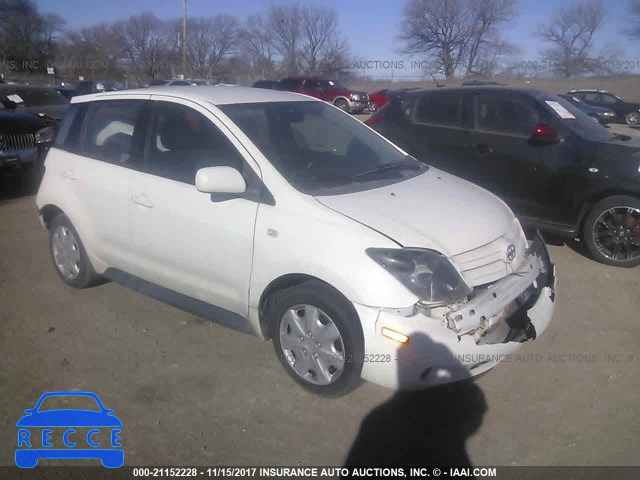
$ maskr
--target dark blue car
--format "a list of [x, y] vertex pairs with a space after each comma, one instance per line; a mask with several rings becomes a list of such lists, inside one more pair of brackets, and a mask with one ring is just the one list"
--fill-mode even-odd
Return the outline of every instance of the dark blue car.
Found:
[[605, 125], [615, 120], [616, 116], [615, 112], [607, 109], [588, 104], [582, 101], [578, 98], [571, 95], [558, 95], [584, 112], [589, 116], [603, 125]]
[[[120, 438], [122, 423], [114, 414], [114, 410], [105, 408], [97, 395], [91, 392], [61, 391], [43, 394], [33, 409], [24, 410], [26, 414], [17, 422], [18, 432], [18, 447], [15, 453], [15, 459], [17, 467], [28, 468], [35, 467], [41, 458], [60, 459], [92, 459], [99, 458], [105, 467], [114, 468], [122, 466], [124, 462], [124, 454], [119, 442]], [[91, 402], [91, 397], [95, 402], [96, 410], [82, 409], [43, 409], [43, 402], [52, 397], [62, 396]], [[87, 430], [86, 433], [79, 433], [77, 429]]]

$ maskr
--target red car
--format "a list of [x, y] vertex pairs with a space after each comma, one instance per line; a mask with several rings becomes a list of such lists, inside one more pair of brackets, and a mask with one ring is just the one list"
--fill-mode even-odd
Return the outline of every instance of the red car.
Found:
[[369, 97], [367, 93], [353, 90], [343, 85], [339, 81], [315, 77], [287, 77], [280, 81], [280, 90], [305, 94], [325, 101], [331, 103], [345, 111], [352, 113], [362, 113], [365, 109], [369, 107]]
[[380, 109], [388, 103], [390, 99], [387, 95], [388, 89], [383, 89], [369, 94], [370, 103], [369, 108], [372, 112]]

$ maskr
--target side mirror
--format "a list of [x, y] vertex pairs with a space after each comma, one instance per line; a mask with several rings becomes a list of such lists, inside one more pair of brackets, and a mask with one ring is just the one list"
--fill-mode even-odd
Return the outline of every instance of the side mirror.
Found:
[[557, 132], [549, 125], [545, 123], [540, 123], [534, 127], [533, 133], [529, 139], [528, 143], [532, 146], [548, 146], [556, 144], [560, 142], [561, 138]]
[[224, 166], [211, 167], [203, 168], [197, 171], [195, 181], [195, 185], [198, 191], [211, 194], [215, 193], [240, 194], [246, 192], [246, 183], [240, 172], [232, 167]]

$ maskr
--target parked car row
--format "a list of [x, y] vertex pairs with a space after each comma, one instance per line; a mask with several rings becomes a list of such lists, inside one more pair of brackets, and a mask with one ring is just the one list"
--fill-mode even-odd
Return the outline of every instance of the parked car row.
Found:
[[640, 141], [627, 136], [611, 133], [574, 105], [560, 97], [538, 89], [485, 86], [471, 86], [405, 92], [391, 100], [388, 104], [365, 122], [407, 152], [424, 162], [466, 179], [496, 194], [510, 206], [524, 225], [567, 238], [579, 237], [595, 259], [606, 264], [631, 267], [640, 264]]
[[252, 87], [265, 89], [286, 91], [304, 94], [313, 97], [323, 100], [336, 106], [344, 111], [356, 114], [361, 113], [370, 108], [370, 102], [369, 95], [365, 92], [354, 90], [344, 85], [340, 81], [320, 77], [298, 76], [293, 77], [287, 77], [278, 81], [272, 80], [260, 80], [254, 83]]
[[57, 127], [69, 104], [69, 100], [54, 88], [8, 83], [0, 84], [0, 174], [13, 173], [18, 173], [27, 179], [37, 181], [42, 173], [42, 166], [44, 155], [54, 139]]

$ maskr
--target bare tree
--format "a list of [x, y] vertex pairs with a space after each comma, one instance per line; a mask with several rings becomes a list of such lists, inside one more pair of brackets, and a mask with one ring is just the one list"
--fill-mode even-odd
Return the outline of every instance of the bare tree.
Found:
[[275, 73], [273, 35], [269, 25], [262, 13], [257, 13], [248, 16], [243, 29], [240, 34], [240, 40], [243, 52], [246, 57], [253, 75], [258, 73], [261, 78], [271, 78]]
[[465, 8], [467, 3], [463, 0], [409, 0], [405, 5], [403, 11], [404, 21], [399, 39], [404, 42], [403, 52], [409, 54], [425, 54], [434, 60], [435, 70], [444, 74], [446, 78], [453, 77], [457, 68], [463, 63], [465, 51], [468, 43], [468, 27], [470, 12]]
[[165, 65], [168, 55], [170, 42], [168, 26], [151, 13], [144, 13], [139, 15], [132, 16], [120, 24], [115, 24], [116, 31], [120, 32], [127, 45], [126, 50], [127, 61], [138, 84], [144, 84], [149, 79], [157, 78]]
[[552, 71], [568, 78], [583, 73], [597, 71], [601, 62], [599, 58], [592, 56], [593, 36], [604, 23], [607, 12], [606, 4], [601, 0], [581, 0], [557, 11], [549, 24], [539, 27], [539, 36], [551, 46], [542, 51], [543, 60], [550, 66]]
[[331, 41], [338, 37], [337, 26], [337, 15], [335, 11], [325, 7], [303, 6], [300, 11], [301, 22], [301, 32], [303, 37], [304, 43], [303, 47], [300, 53], [304, 71], [309, 74], [317, 74], [321, 73], [322, 63], [326, 54]]
[[224, 62], [227, 57], [236, 51], [236, 47], [239, 36], [239, 26], [237, 21], [234, 17], [227, 15], [217, 15], [213, 17], [202, 17], [189, 20], [188, 54], [191, 66], [195, 75], [202, 77], [213, 78], [225, 77], [225, 67]]
[[632, 38], [640, 40], [640, 0], [629, 0], [628, 6], [630, 27], [627, 31], [628, 35]]
[[[487, 46], [505, 43], [499, 37], [500, 28], [516, 15], [516, 0], [408, 0], [404, 7], [403, 14], [404, 21], [399, 39], [404, 43], [403, 52], [409, 54], [424, 54], [432, 61], [434, 73], [442, 73], [448, 78], [453, 77], [457, 70], [464, 68], [465, 75], [478, 73], [478, 60], [485, 55], [482, 50]], [[493, 54], [498, 53], [494, 47]]]
[[298, 4], [289, 5], [272, 6], [269, 11], [269, 23], [273, 35], [274, 47], [277, 52], [281, 55], [282, 59], [283, 68], [286, 74], [293, 75], [300, 73], [301, 69], [299, 58], [299, 49], [301, 45], [302, 30], [301, 23], [301, 10]]
[[[506, 54], [513, 53], [515, 47], [498, 37], [499, 29], [516, 16], [516, 0], [475, 0], [468, 4], [471, 14], [468, 33], [470, 37], [466, 54], [466, 76], [480, 72], [489, 66], [497, 64], [499, 56]], [[482, 51], [487, 46], [487, 52]], [[479, 66], [477, 60], [482, 60]]]
[[59, 47], [59, 54], [56, 66], [61, 68], [68, 76], [86, 76], [93, 79], [100, 77], [105, 78], [119, 78], [123, 75], [122, 64], [123, 58], [126, 54], [126, 46], [117, 26], [107, 23], [102, 23], [78, 30], [70, 30], [65, 33]]
[[0, 0], [0, 56], [6, 65], [10, 65], [15, 70], [28, 70], [43, 69], [45, 65], [53, 59], [58, 34], [63, 30], [65, 21], [58, 15], [49, 13], [45, 14], [40, 13], [37, 4], [32, 0]]

